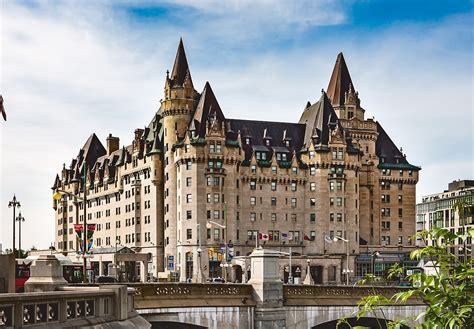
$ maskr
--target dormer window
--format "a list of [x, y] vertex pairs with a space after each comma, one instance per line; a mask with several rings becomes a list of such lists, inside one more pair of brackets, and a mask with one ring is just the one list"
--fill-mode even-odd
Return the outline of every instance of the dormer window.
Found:
[[250, 138], [245, 138], [245, 143], [246, 145], [250, 145]]
[[286, 153], [276, 153], [276, 157], [277, 161], [287, 161], [288, 157]]
[[309, 154], [309, 159], [314, 159], [315, 155], [315, 152], [314, 151], [310, 151]]
[[267, 159], [267, 155], [266, 152], [256, 152], [256, 159], [259, 160], [265, 160]]
[[185, 151], [186, 153], [190, 151], [190, 145], [189, 144], [185, 144]]
[[265, 145], [267, 146], [271, 146], [270, 139], [266, 139], [265, 141]]
[[285, 145], [286, 147], [290, 147], [291, 145], [290, 141], [289, 140], [285, 140]]
[[209, 146], [209, 149], [210, 153], [215, 153], [215, 144], [211, 143]]

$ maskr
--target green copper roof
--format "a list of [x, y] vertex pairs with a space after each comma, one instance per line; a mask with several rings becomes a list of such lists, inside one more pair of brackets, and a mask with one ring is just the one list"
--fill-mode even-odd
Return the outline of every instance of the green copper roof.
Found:
[[378, 166], [379, 169], [400, 169], [417, 170], [421, 170], [421, 167], [409, 164], [398, 164], [384, 163], [380, 163]]

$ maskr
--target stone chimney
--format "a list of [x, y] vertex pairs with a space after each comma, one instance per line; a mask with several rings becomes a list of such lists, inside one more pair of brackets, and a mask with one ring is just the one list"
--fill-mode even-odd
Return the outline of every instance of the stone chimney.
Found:
[[110, 133], [106, 140], [107, 142], [107, 155], [109, 155], [115, 151], [119, 149], [119, 138], [117, 137], [113, 137]]

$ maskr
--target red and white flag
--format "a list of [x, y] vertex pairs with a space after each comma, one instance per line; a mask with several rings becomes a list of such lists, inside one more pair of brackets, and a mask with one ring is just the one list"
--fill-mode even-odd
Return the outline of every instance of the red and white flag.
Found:
[[260, 232], [258, 236], [259, 240], [266, 241], [270, 240], [269, 239], [269, 235], [267, 234], [261, 233]]

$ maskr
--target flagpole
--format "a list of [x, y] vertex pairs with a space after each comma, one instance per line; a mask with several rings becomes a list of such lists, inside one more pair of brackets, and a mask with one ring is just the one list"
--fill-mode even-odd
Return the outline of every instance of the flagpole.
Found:
[[291, 245], [289, 248], [289, 273], [288, 282], [289, 284], [293, 284], [292, 267], [292, 254]]
[[84, 160], [84, 195], [83, 199], [84, 209], [83, 215], [84, 213], [84, 227], [83, 248], [83, 283], [87, 283], [87, 261], [86, 257], [87, 239], [87, 209], [86, 211], [87, 205], [87, 189], [86, 185], [87, 175], [86, 177], [87, 171], [87, 165], [85, 157]]

